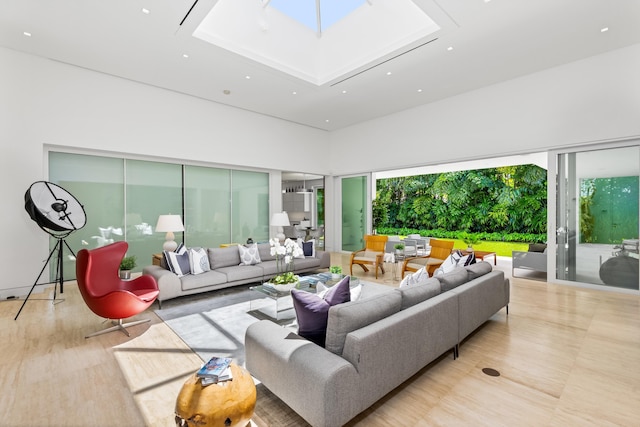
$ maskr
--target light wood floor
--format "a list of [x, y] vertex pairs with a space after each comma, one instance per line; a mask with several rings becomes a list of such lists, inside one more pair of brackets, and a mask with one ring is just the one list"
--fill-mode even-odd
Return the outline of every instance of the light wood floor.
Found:
[[[514, 279], [511, 286], [510, 315], [502, 310], [461, 345], [460, 358], [454, 361], [449, 353], [423, 370], [350, 423], [355, 426], [574, 426], [640, 426], [640, 296], [553, 285], [538, 281]], [[150, 310], [137, 317], [151, 319], [150, 323], [131, 328], [132, 338], [116, 332], [85, 340], [84, 335], [103, 328], [101, 320], [86, 308], [73, 282], [68, 282], [62, 295], [65, 301], [57, 304], [36, 299], [50, 294], [51, 289], [30, 299], [18, 320], [13, 320], [22, 301], [0, 302], [0, 390], [0, 426], [174, 426], [173, 409], [176, 395], [185, 378], [202, 363]], [[332, 253], [332, 264], [342, 263], [348, 272], [348, 256]], [[502, 376], [491, 377], [481, 373], [484, 367], [496, 368]], [[397, 287], [389, 271], [378, 282]], [[373, 273], [353, 272], [361, 278], [375, 282]], [[263, 420], [254, 418], [251, 423], [258, 426], [267, 425]], [[500, 257], [497, 268], [509, 270]]]

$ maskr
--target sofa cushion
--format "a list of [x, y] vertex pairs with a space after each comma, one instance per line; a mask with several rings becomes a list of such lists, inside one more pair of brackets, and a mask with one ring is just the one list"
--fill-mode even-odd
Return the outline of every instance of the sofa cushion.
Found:
[[485, 261], [470, 265], [466, 268], [468, 275], [468, 280], [470, 281], [486, 274], [492, 271], [492, 267], [491, 264]]
[[455, 268], [454, 270], [448, 273], [443, 274], [435, 276], [441, 283], [442, 293], [452, 289], [465, 283], [469, 280], [468, 273], [466, 268]]
[[419, 286], [413, 286], [397, 288], [395, 291], [401, 293], [402, 301], [401, 309], [403, 310], [428, 299], [441, 293], [441, 282], [436, 278], [430, 278], [424, 282]]
[[261, 262], [257, 245], [256, 243], [248, 245], [239, 245], [238, 248], [240, 259], [241, 260], [240, 265], [253, 265], [257, 264]]
[[268, 243], [258, 243], [257, 245], [260, 258], [262, 262], [274, 260], [276, 259], [275, 255], [271, 255], [271, 245]]
[[231, 267], [223, 267], [216, 269], [216, 271], [227, 275], [227, 281], [231, 282], [236, 281], [245, 281], [251, 279], [255, 279], [255, 281], [259, 281], [262, 279], [263, 271], [262, 267], [259, 265], [251, 265], [247, 266], [243, 265], [238, 265]]
[[325, 346], [325, 340], [327, 325], [328, 312], [331, 306], [341, 304], [350, 300], [350, 275], [346, 277], [327, 291], [323, 298], [317, 295], [312, 293], [295, 289], [292, 289], [291, 293], [296, 314], [298, 326], [298, 335], [303, 337], [323, 347]]
[[401, 307], [401, 296], [399, 292], [389, 291], [355, 301], [334, 306], [329, 309], [326, 337], [326, 349], [338, 355], [342, 355], [346, 336], [351, 332], [378, 321], [395, 313], [400, 311]]
[[237, 246], [231, 246], [224, 248], [209, 248], [208, 250], [209, 258], [211, 269], [217, 269], [221, 267], [237, 266], [240, 264], [240, 260], [239, 251]]
[[209, 271], [201, 274], [193, 275], [193, 274], [184, 276], [180, 278], [181, 285], [181, 289], [184, 291], [217, 285], [223, 284], [227, 283], [227, 277], [225, 274], [215, 271]]

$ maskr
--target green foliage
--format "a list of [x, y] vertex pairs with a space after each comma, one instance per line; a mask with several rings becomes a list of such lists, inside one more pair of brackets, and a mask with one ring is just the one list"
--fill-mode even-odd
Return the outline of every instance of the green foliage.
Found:
[[394, 245], [394, 249], [399, 250], [404, 250], [405, 247], [404, 244], [398, 243]]
[[592, 213], [591, 209], [593, 205], [593, 201], [596, 191], [595, 180], [591, 179], [584, 179], [581, 183], [580, 206], [580, 229], [581, 243], [593, 243], [594, 239], [593, 233], [595, 226], [595, 219]]
[[278, 285], [288, 284], [295, 283], [299, 281], [299, 276], [296, 275], [292, 272], [287, 272], [276, 276], [269, 281], [272, 283]]
[[133, 270], [136, 266], [136, 257], [137, 256], [133, 255], [131, 256], [127, 256], [122, 259], [120, 265], [120, 270]]
[[330, 273], [335, 274], [342, 274], [342, 270], [341, 266], [331, 266], [329, 269]]
[[418, 233], [422, 235], [445, 238], [457, 238], [458, 232], [480, 233], [479, 240], [488, 240], [481, 233], [496, 233], [503, 238], [507, 235], [544, 235], [541, 241], [546, 241], [547, 213], [547, 185], [546, 170], [534, 165], [514, 166], [428, 175], [382, 179], [377, 181], [376, 196], [373, 205], [373, 223], [378, 233], [404, 235]]

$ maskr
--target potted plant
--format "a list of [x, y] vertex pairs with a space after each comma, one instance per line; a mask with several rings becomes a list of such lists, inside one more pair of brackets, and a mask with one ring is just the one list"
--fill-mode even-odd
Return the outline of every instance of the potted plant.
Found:
[[469, 251], [473, 251], [473, 245], [479, 243], [480, 241], [479, 237], [475, 234], [466, 232], [462, 232], [459, 236], [467, 246], [467, 250]]
[[286, 291], [294, 288], [298, 286], [299, 282], [299, 276], [290, 271], [277, 275], [268, 282], [272, 285], [277, 289], [282, 291]]
[[122, 259], [120, 265], [120, 278], [125, 280], [130, 279], [131, 275], [131, 270], [136, 267], [136, 255], [127, 256]]
[[332, 276], [332, 279], [339, 279], [341, 278], [342, 270], [341, 266], [331, 266], [329, 269], [330, 272]]
[[402, 253], [405, 247], [404, 244], [400, 243], [398, 243], [394, 245], [394, 248], [397, 254], [398, 254]]

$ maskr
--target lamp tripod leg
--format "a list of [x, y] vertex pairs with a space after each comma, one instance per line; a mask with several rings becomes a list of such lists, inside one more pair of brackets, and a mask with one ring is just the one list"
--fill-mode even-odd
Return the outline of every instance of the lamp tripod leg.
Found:
[[[56, 263], [57, 267], [56, 280], [53, 282], [54, 284], [59, 283], [62, 294], [63, 291], [62, 286], [63, 281], [62, 268], [62, 245], [63, 239], [59, 239], [55, 246], [51, 250], [47, 259], [30, 290], [22, 304], [14, 319], [17, 320], [26, 303], [37, 285], [40, 279], [56, 251], [58, 252]], [[55, 303], [56, 297], [56, 289], [54, 285], [54, 295], [53, 300]], [[66, 244], [66, 240], [64, 243]]]

